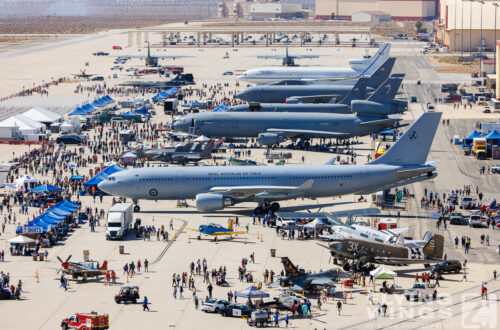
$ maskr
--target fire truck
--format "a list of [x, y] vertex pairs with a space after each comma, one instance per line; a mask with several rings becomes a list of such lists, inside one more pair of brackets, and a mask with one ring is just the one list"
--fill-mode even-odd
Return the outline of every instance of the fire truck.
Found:
[[101, 330], [109, 328], [109, 314], [99, 314], [95, 312], [89, 313], [78, 313], [68, 318], [63, 319], [61, 325], [63, 330], [73, 329], [84, 330]]

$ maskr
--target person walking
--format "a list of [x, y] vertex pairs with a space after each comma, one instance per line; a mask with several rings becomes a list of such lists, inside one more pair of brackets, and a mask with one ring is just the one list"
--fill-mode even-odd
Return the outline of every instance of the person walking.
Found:
[[368, 302], [372, 304], [373, 305], [374, 305], [373, 296], [373, 291], [372, 289], [369, 293], [368, 298]]
[[379, 302], [377, 305], [377, 311], [379, 318], [381, 315], [382, 311], [381, 310], [381, 306]]
[[337, 302], [337, 307], [339, 317], [341, 315], [342, 307], [342, 302], [340, 300]]
[[276, 313], [275, 312], [274, 317], [275, 327], [279, 327], [279, 315], [277, 310]]
[[384, 317], [386, 316], [387, 308], [387, 304], [384, 302], [382, 306], [382, 312]]
[[144, 268], [145, 272], [146, 272], [150, 271], [148, 269], [148, 261], [146, 258], [144, 261]]
[[495, 269], [493, 272], [493, 279], [496, 280], [497, 276], [497, 272]]
[[179, 289], [180, 297], [180, 299], [184, 299], [183, 292], [184, 290], [182, 284]]
[[288, 328], [289, 322], [289, 316], [287, 313], [284, 318], [285, 323], [286, 327], [287, 328]]
[[143, 303], [142, 302], [143, 310], [144, 311], [150, 311], [148, 305], [149, 304], [147, 296], [144, 296]]
[[212, 293], [213, 287], [211, 283], [210, 282], [207, 288], [209, 294], [209, 298], [212, 298]]

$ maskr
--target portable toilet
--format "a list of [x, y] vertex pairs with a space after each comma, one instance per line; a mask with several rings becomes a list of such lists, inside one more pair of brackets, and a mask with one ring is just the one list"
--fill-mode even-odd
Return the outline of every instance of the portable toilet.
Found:
[[454, 135], [453, 138], [453, 144], [455, 145], [459, 145], [460, 143], [460, 136], [458, 135]]

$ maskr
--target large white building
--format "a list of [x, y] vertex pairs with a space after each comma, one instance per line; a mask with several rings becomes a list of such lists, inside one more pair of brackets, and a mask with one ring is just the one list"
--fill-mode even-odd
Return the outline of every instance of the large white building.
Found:
[[321, 19], [345, 19], [350, 20], [353, 14], [364, 11], [377, 11], [384, 12], [390, 15], [393, 20], [429, 20], [437, 17], [437, 5], [440, 0], [316, 0], [316, 18]]

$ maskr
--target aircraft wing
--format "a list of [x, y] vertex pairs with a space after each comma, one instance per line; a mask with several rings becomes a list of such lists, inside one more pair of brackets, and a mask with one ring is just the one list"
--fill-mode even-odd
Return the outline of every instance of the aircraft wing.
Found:
[[190, 231], [201, 232], [197, 229], [195, 229], [187, 227], [182, 227], [183, 229], [192, 230]]
[[339, 235], [334, 233], [335, 234], [323, 235], [319, 235], [318, 237], [325, 240], [330, 240], [332, 241], [341, 240], [345, 238], [343, 235]]
[[339, 94], [328, 94], [324, 95], [320, 95], [302, 96], [297, 96], [289, 97], [288, 100], [290, 101], [294, 101], [296, 100], [303, 103], [326, 103], [330, 102], [333, 98], [335, 98], [339, 97]]
[[219, 193], [223, 193], [224, 195], [228, 195], [238, 197], [247, 197], [257, 195], [261, 195], [265, 194], [269, 197], [285, 193], [290, 193], [309, 189], [312, 187], [314, 180], [309, 180], [300, 186], [235, 186], [223, 187], [225, 186], [211, 188], [209, 192]]
[[386, 257], [374, 257], [374, 262], [380, 264], [390, 265], [397, 266], [412, 264], [416, 264], [439, 263], [444, 262], [444, 260], [438, 259], [410, 259], [406, 258]]
[[212, 236], [216, 236], [233, 235], [242, 234], [246, 234], [246, 231], [222, 231], [220, 232], [214, 232], [208, 235]]
[[[194, 57], [192, 56], [185, 56], [181, 55], [177, 56], [173, 55], [151, 55], [150, 57], [154, 58], [163, 59], [172, 59], [179, 58]], [[131, 59], [145, 59], [149, 57], [146, 55], [122, 55], [120, 56], [116, 56], [117, 58], [126, 60]]]
[[400, 234], [409, 230], [409, 228], [405, 227], [403, 228], [398, 228], [383, 230], [381, 232], [395, 236], [399, 235]]
[[391, 125], [395, 122], [401, 119], [399, 118], [386, 118], [388, 119], [383, 119], [367, 121], [363, 121], [359, 124], [364, 126], [369, 125], [380, 125], [384, 124]]
[[295, 285], [290, 286], [290, 290], [295, 291], [302, 291], [304, 290], [304, 286], [302, 282], [298, 282], [294, 284]]
[[331, 279], [324, 277], [326, 278], [316, 278], [309, 282], [310, 285], [321, 286], [333, 286], [334, 284], [334, 283]]
[[[262, 59], [282, 59], [286, 58], [286, 56], [280, 55], [260, 55], [255, 57]], [[321, 56], [319, 55], [292, 55], [287, 57], [290, 57], [288, 58], [301, 59], [305, 58], [309, 59], [314, 58], [318, 58]]]
[[287, 137], [291, 138], [304, 136], [311, 137], [323, 137], [340, 138], [344, 138], [348, 136], [348, 134], [328, 131], [311, 130], [297, 129], [285, 129], [273, 128], [269, 128], [265, 132], [281, 133]]

